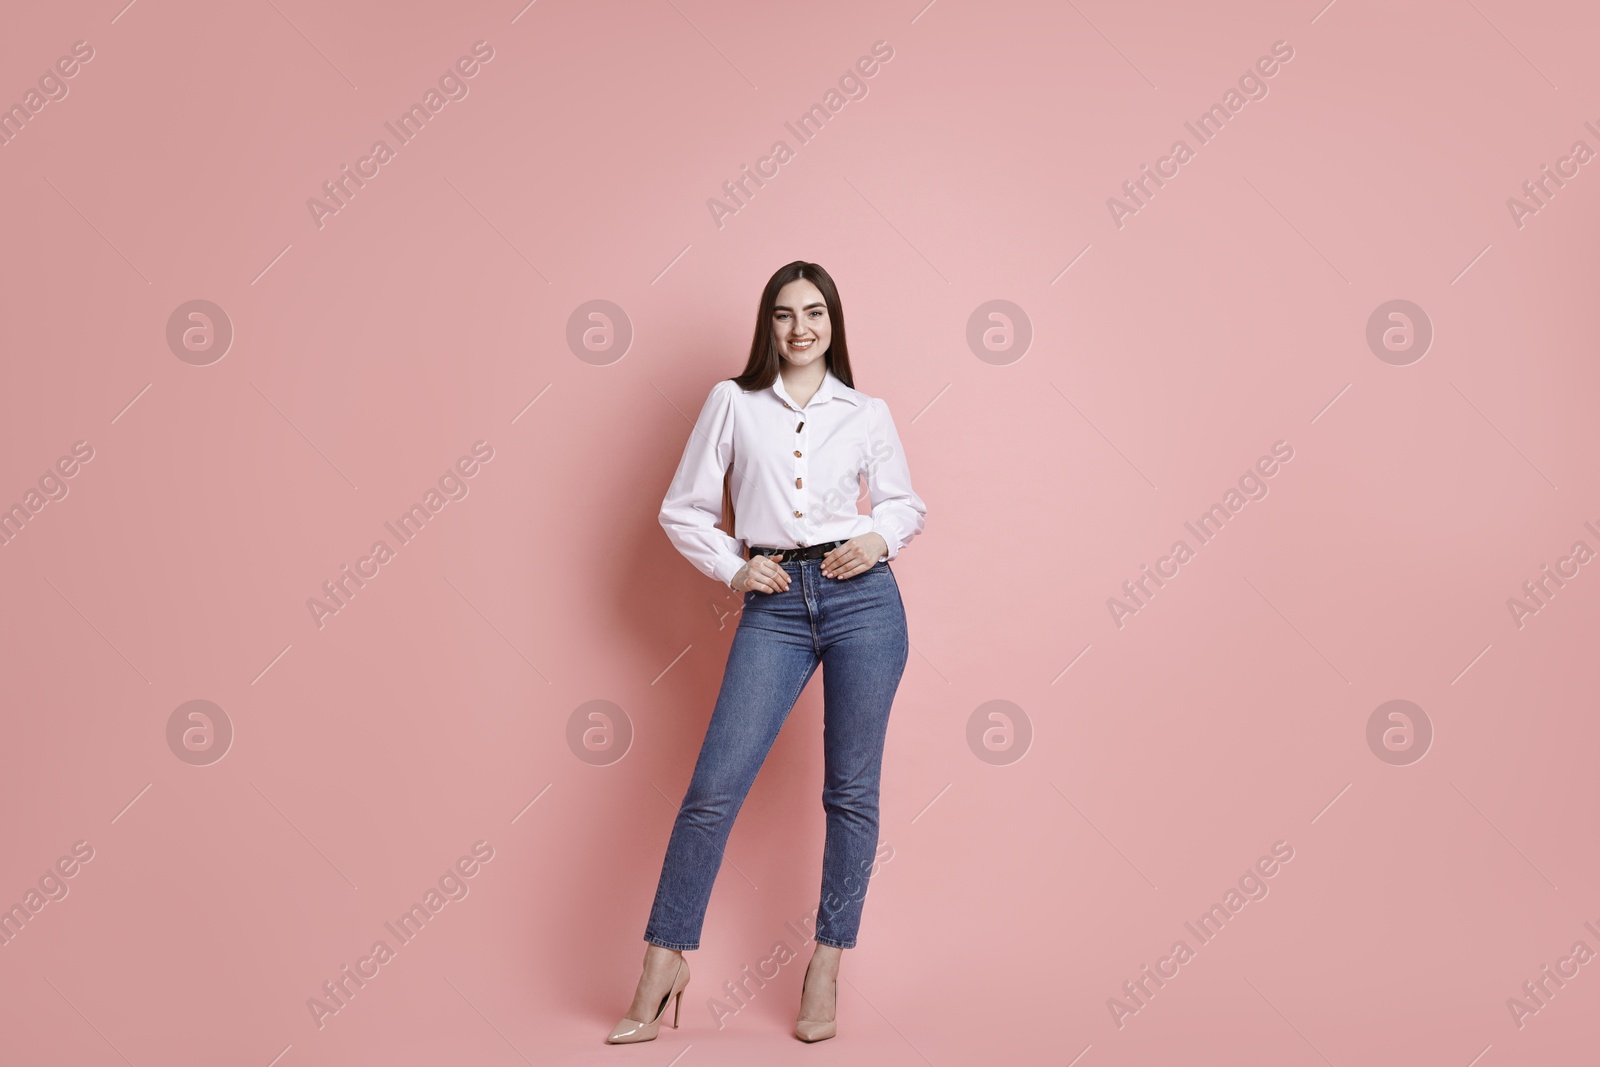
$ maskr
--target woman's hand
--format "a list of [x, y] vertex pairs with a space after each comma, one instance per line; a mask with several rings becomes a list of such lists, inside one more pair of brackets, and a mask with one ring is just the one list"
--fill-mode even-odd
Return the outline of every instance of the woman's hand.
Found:
[[737, 571], [730, 584], [735, 591], [756, 591], [770, 593], [786, 590], [791, 582], [788, 575], [781, 564], [776, 561], [776, 557], [758, 555], [752, 557]]
[[875, 532], [869, 532], [847, 541], [828, 552], [822, 559], [821, 571], [824, 576], [842, 579], [848, 579], [871, 568], [883, 556], [887, 554], [887, 544], [883, 537]]

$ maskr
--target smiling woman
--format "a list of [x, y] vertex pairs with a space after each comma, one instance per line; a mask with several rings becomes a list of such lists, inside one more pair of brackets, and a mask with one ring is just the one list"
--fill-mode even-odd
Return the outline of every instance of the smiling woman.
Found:
[[[648, 945], [633, 1004], [607, 1037], [610, 1044], [654, 1040], [670, 1000], [680, 1000], [691, 976], [683, 952], [699, 948], [703, 921], [735, 816], [795, 703], [818, 668], [824, 672], [824, 806], [826, 829], [814, 942], [793, 1034], [806, 1042], [833, 1037], [841, 950], [855, 947], [878, 839], [881, 766], [889, 715], [909, 654], [905, 608], [888, 561], [923, 530], [927, 508], [911, 485], [905, 455], [885, 401], [855, 389], [838, 289], [822, 266], [799, 259], [776, 270], [763, 289], [745, 371], [712, 386], [659, 511], [659, 521], [675, 548], [702, 572], [746, 596], [717, 701], [671, 834], [644, 934]], [[856, 486], [867, 476], [872, 513], [830, 514], [828, 493], [844, 496], [835, 486]], [[725, 480], [732, 497], [733, 518], [720, 528]]]

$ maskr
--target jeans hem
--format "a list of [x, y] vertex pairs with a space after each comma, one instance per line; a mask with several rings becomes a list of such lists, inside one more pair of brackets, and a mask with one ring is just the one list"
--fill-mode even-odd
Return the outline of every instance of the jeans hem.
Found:
[[847, 942], [832, 939], [821, 935], [814, 935], [813, 940], [818, 943], [842, 949], [854, 948], [856, 944], [856, 939], [851, 939]]
[[648, 943], [672, 950], [679, 951], [693, 951], [699, 948], [699, 942], [687, 943], [672, 942], [653, 937], [647, 933], [644, 938]]

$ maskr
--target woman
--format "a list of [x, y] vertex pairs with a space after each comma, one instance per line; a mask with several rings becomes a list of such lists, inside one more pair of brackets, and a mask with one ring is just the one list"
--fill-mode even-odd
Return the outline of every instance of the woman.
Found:
[[[818, 665], [823, 666], [826, 836], [814, 951], [806, 973], [795, 1034], [807, 1042], [834, 1036], [838, 965], [843, 949], [855, 946], [863, 901], [877, 848], [879, 780], [888, 715], [909, 651], [904, 608], [888, 562], [924, 527], [926, 505], [911, 487], [904, 451], [885, 402], [854, 390], [840, 301], [832, 278], [815, 263], [795, 261], [775, 272], [763, 291], [749, 362], [741, 376], [716, 383], [705, 402], [658, 516], [673, 545], [701, 571], [745, 596], [718, 699], [671, 835], [644, 938], [649, 943], [632, 1007], [607, 1038], [612, 1043], [652, 1040], [673, 996], [675, 1027], [689, 970], [682, 952], [699, 948], [702, 921], [733, 821], [785, 718]], [[861, 473], [867, 476], [872, 514], [857, 512]]]

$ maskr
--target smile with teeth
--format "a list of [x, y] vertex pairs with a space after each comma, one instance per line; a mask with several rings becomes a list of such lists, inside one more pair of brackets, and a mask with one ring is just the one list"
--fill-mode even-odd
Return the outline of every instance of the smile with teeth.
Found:
[[815, 339], [808, 339], [803, 341], [796, 341], [792, 340], [788, 342], [791, 349], [803, 350], [807, 349], [813, 344]]

